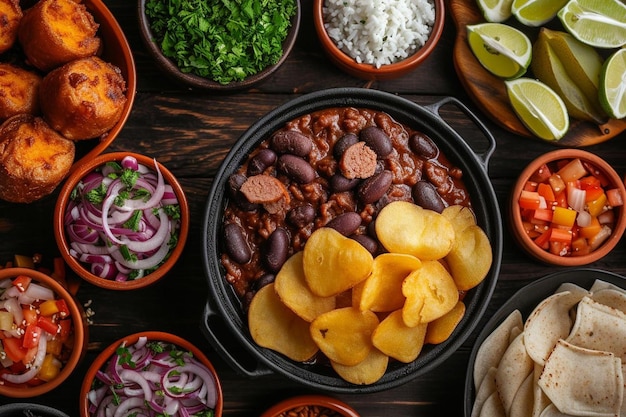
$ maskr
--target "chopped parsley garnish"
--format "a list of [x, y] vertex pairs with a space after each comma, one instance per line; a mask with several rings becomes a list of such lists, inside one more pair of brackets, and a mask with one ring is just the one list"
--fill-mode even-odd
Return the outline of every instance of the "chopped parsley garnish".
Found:
[[122, 226], [126, 228], [134, 231], [138, 231], [140, 223], [143, 213], [141, 210], [134, 210], [132, 215], [131, 216]]
[[136, 364], [135, 363], [132, 359], [132, 355], [130, 351], [127, 347], [123, 346], [119, 346], [116, 350], [116, 354], [118, 355], [118, 363], [121, 365], [127, 365], [131, 367], [131, 368], [135, 368]]
[[98, 186], [84, 194], [86, 200], [93, 204], [100, 204], [103, 202], [107, 192], [107, 186], [102, 181]]
[[278, 62], [283, 53], [282, 44], [288, 33], [291, 23], [291, 18], [296, 14], [296, 1], [290, 0], [147, 0], [145, 12], [156, 40], [165, 56], [173, 60], [180, 70], [185, 73], [191, 73], [224, 84], [234, 81], [240, 81]]

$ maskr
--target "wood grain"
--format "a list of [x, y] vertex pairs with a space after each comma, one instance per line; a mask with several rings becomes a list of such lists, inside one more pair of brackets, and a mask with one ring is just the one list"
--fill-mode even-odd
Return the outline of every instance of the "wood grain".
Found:
[[[453, 60], [456, 72], [465, 90], [479, 108], [496, 123], [511, 132], [524, 137], [535, 138], [521, 122], [510, 105], [503, 80], [493, 75], [482, 67], [468, 46], [466, 26], [483, 22], [485, 21], [477, 5], [475, 0], [449, 0], [449, 7], [457, 32], [453, 52]], [[571, 119], [570, 128], [567, 134], [560, 140], [552, 143], [558, 146], [569, 147], [582, 147], [594, 145], [611, 139], [626, 129], [626, 121], [613, 119], [600, 126], [580, 120]], [[526, 29], [532, 40], [533, 29]], [[524, 76], [532, 77], [532, 73], [528, 73]], [[519, 24], [515, 27], [524, 29]]]

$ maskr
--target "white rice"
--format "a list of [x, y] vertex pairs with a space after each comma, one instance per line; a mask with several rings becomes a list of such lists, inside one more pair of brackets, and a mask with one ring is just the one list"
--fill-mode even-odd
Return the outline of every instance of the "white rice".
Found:
[[325, 0], [323, 11], [326, 31], [340, 49], [360, 63], [372, 64], [378, 68], [407, 58], [424, 45], [430, 35], [435, 19], [434, 5], [432, 0]]

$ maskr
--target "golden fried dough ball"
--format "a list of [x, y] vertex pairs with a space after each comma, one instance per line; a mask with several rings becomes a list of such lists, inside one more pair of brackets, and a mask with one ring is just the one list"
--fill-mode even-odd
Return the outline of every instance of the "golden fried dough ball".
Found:
[[73, 60], [94, 55], [98, 52], [101, 45], [101, 39], [97, 35], [98, 25], [84, 4], [73, 0], [41, 0], [32, 7], [25, 11], [18, 32], [18, 39], [30, 64], [43, 71], [48, 71]]
[[10, 117], [21, 113], [38, 114], [39, 110], [39, 98], [38, 94], [41, 77], [35, 73], [8, 63], [0, 63], [0, 122], [2, 122]]
[[19, 24], [23, 15], [19, 0], [0, 0], [0, 53], [3, 53], [10, 49], [14, 45], [17, 38]]
[[94, 138], [102, 135], [109, 131], [120, 119], [126, 100], [126, 83], [118, 67], [97, 57], [89, 57], [70, 62], [50, 72], [43, 78], [40, 88], [40, 104], [44, 119], [56, 130], [69, 139], [76, 140]]
[[42, 118], [31, 115], [23, 114], [12, 117], [0, 125], [0, 198], [7, 201], [21, 203], [29, 203], [39, 199], [51, 193], [68, 173], [73, 163], [75, 154], [75, 146], [74, 142], [65, 138], [48, 126]]

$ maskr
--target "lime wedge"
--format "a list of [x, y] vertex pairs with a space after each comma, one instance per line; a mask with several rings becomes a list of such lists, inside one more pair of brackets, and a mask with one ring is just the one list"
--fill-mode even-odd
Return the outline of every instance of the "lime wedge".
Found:
[[511, 80], [505, 81], [507, 92], [513, 108], [522, 123], [534, 134], [538, 137], [550, 141], [556, 141], [563, 137], [569, 128], [569, 116], [565, 105], [563, 101], [556, 92], [546, 85], [538, 80], [523, 77], [515, 80]]
[[[554, 39], [552, 31], [542, 28], [533, 47], [531, 66], [532, 71], [537, 78], [551, 88], [562, 98], [571, 117], [600, 124], [606, 122], [607, 116], [602, 109], [598, 95], [599, 70], [602, 64], [601, 60], [598, 56], [599, 63], [596, 69], [595, 77], [596, 87], [592, 89], [589, 96], [583, 91], [578, 82], [579, 78], [583, 82], [584, 70], [577, 71], [579, 62], [568, 54], [562, 53], [565, 60], [561, 60], [561, 54], [568, 45], [557, 42], [553, 43], [549, 41]], [[582, 50], [578, 50], [582, 58], [584, 54]], [[585, 45], [589, 48], [595, 53], [592, 47]]]
[[566, 30], [582, 42], [595, 47], [602, 48], [613, 48], [620, 47], [626, 44], [626, 5], [619, 0], [571, 0], [558, 12], [558, 16]]
[[612, 117], [618, 119], [626, 118], [626, 49], [619, 49], [610, 56], [605, 62], [602, 69], [600, 77], [600, 89], [599, 87], [600, 102], [607, 113]]
[[500, 23], [505, 21], [512, 16], [511, 7], [513, 0], [477, 0], [478, 5], [486, 21]]
[[467, 26], [468, 40], [470, 48], [483, 67], [493, 74], [504, 79], [516, 79], [525, 73], [530, 63], [532, 52], [532, 45], [529, 39], [524, 33], [513, 27], [500, 23], [487, 22], [479, 24]]
[[512, 15], [521, 23], [527, 26], [537, 27], [541, 26], [550, 21], [556, 16], [558, 11], [566, 4], [568, 0], [514, 0], [511, 7]]

